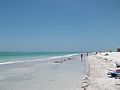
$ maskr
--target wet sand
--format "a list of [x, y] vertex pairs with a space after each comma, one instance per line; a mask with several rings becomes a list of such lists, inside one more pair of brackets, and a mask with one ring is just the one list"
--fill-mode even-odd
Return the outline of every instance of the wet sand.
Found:
[[0, 90], [80, 90], [81, 86], [82, 76], [83, 78], [84, 73], [84, 69], [85, 63], [80, 61], [80, 56], [74, 56], [76, 57], [69, 59], [71, 58], [63, 58], [55, 59], [47, 61], [43, 62], [45, 61], [28, 62], [20, 63], [8, 64], [4, 65], [0, 65]]

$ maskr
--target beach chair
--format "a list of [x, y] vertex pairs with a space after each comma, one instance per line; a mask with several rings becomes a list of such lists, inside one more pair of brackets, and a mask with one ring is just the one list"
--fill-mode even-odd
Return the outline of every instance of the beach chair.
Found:
[[109, 68], [109, 70], [107, 74], [107, 75], [111, 75], [111, 77], [120, 77], [120, 68], [116, 68], [115, 70], [110, 70]]

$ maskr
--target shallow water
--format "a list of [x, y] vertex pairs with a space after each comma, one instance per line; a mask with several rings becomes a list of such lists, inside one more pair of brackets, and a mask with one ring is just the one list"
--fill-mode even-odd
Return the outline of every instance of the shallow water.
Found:
[[73, 60], [69, 60], [65, 61], [62, 63], [54, 63], [55, 60], [61, 60], [65, 59], [63, 58], [54, 59], [53, 61], [50, 60], [46, 62], [37, 61], [31, 62], [26, 62], [16, 63], [10, 64], [0, 65], [0, 90], [74, 90], [80, 87], [80, 82], [84, 73], [84, 65], [85, 67], [83, 60], [82, 63], [79, 56], [74, 56], [75, 59]]
[[34, 60], [39, 59], [40, 60], [44, 58], [56, 57], [61, 56], [61, 57], [67, 55], [74, 54], [78, 54], [78, 52], [0, 52], [0, 63], [3, 62], [18, 61]]

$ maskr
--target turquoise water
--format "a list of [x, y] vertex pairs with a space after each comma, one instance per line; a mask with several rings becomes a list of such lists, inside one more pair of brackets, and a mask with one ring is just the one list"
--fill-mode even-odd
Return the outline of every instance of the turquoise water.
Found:
[[13, 61], [17, 61], [32, 60], [41, 59], [45, 58], [54, 57], [67, 55], [79, 53], [77, 52], [0, 52], [0, 63]]

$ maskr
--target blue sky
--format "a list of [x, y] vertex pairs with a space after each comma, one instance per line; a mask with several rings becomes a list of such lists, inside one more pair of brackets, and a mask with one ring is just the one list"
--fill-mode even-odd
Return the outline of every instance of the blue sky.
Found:
[[91, 51], [115, 49], [115, 48], [120, 47], [120, 34], [119, 36], [120, 30], [120, 1], [118, 0], [0, 0], [0, 51], [84, 51]]

